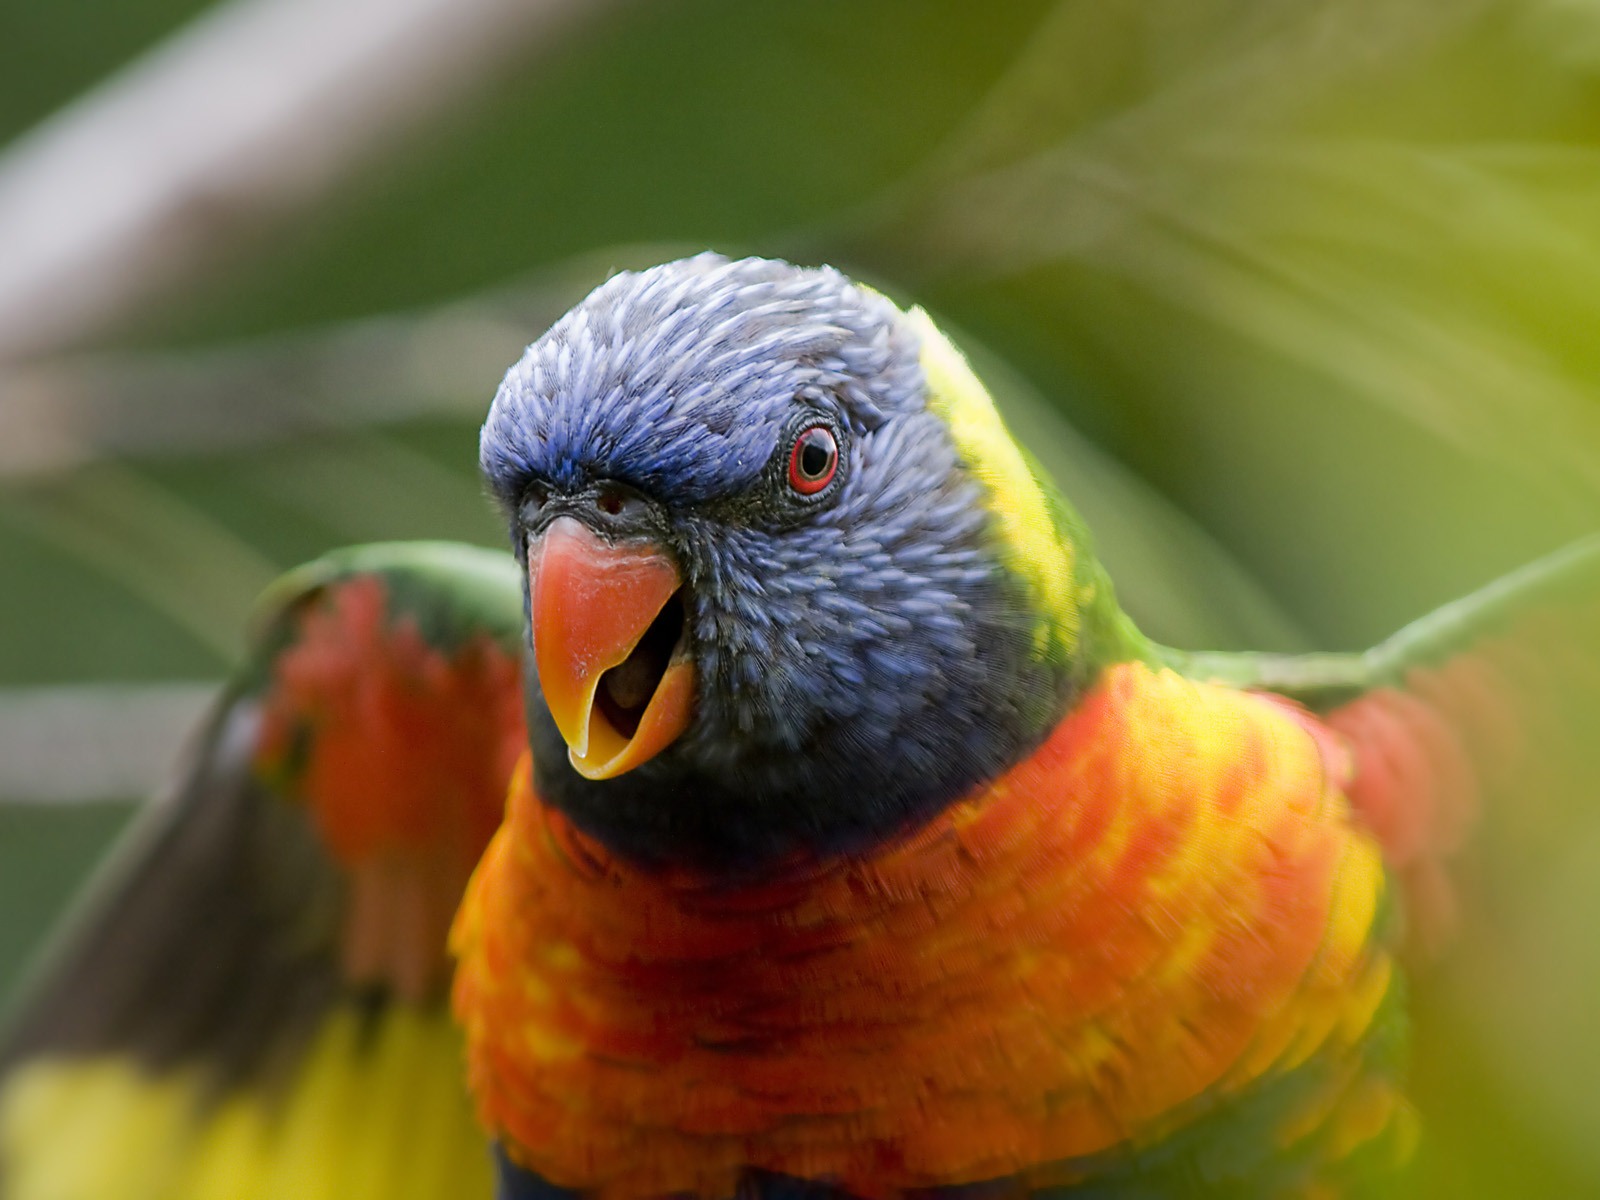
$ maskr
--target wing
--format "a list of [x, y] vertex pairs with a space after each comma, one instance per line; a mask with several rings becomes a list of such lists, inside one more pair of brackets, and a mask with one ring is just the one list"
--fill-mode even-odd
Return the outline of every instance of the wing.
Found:
[[1454, 925], [1456, 904], [1446, 863], [1463, 846], [1487, 795], [1514, 797], [1514, 803], [1491, 804], [1496, 833], [1521, 842], [1560, 831], [1566, 823], [1553, 798], [1578, 792], [1592, 799], [1600, 773], [1592, 729], [1600, 694], [1600, 535], [1569, 546], [1419, 620], [1363, 654], [1271, 655], [1166, 652], [1184, 673], [1284, 695], [1315, 711], [1341, 736], [1353, 759], [1347, 790], [1353, 804], [1382, 840], [1390, 868], [1405, 885], [1412, 933], [1424, 949], [1436, 949]]
[[62, 935], [0, 1039], [0, 1194], [7, 1200], [240, 1197], [490, 1196], [487, 1150], [468, 1109], [456, 1039], [445, 1009], [447, 928], [469, 873], [500, 818], [506, 781], [524, 738], [520, 697], [521, 585], [510, 557], [448, 544], [405, 543], [343, 550], [288, 575], [265, 596], [252, 653], [206, 719], [171, 795], [146, 810]]

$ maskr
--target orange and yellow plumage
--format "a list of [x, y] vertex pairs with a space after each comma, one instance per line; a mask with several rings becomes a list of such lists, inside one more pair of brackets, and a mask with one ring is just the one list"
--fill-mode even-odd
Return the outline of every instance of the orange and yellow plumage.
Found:
[[1385, 884], [1377, 841], [1354, 824], [1341, 788], [1349, 769], [1333, 740], [1278, 703], [1131, 663], [1112, 668], [1030, 759], [871, 858], [795, 864], [749, 886], [630, 868], [539, 803], [525, 765], [515, 776], [507, 821], [481, 864], [456, 925], [456, 1010], [465, 1027], [481, 1116], [529, 1168], [556, 1185], [607, 1195], [731, 1193], [745, 1168], [832, 1181], [860, 1196], [1017, 1176], [1030, 1187], [1071, 1182], [1079, 1164], [1112, 1151], [1133, 1156], [1178, 1128], [1312, 1059], [1339, 1064], [1278, 1126], [1284, 1144], [1321, 1138], [1329, 1155], [1402, 1130], [1408, 1119], [1392, 1078], [1350, 1071], [1395, 978], [1381, 917]]

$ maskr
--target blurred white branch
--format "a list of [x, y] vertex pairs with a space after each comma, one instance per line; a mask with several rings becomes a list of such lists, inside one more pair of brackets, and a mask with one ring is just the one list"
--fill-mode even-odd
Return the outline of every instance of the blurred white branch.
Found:
[[438, 413], [482, 414], [504, 369], [517, 358], [535, 326], [482, 306], [460, 305], [414, 317], [368, 318], [328, 329], [201, 351], [102, 354], [0, 367], [0, 478], [49, 474], [105, 458], [208, 452], [272, 442], [321, 430], [383, 424]]
[[218, 688], [215, 683], [173, 682], [167, 683], [74, 685], [0, 690], [0, 802], [57, 803], [144, 797], [156, 791], [166, 780], [179, 752]]
[[420, 311], [387, 314], [198, 350], [68, 354], [11, 365], [0, 362], [0, 482], [44, 476], [106, 458], [133, 458], [215, 451], [276, 442], [324, 430], [367, 428], [423, 416], [455, 414], [481, 418], [504, 371], [534, 337], [601, 280], [616, 270], [641, 267], [689, 252], [681, 245], [642, 242], [573, 256], [502, 288]]
[[241, 235], [316, 201], [395, 135], [565, 31], [572, 18], [606, 8], [605, 0], [231, 0], [214, 8], [134, 64], [14, 143], [0, 164], [0, 361], [83, 342], [239, 242]]

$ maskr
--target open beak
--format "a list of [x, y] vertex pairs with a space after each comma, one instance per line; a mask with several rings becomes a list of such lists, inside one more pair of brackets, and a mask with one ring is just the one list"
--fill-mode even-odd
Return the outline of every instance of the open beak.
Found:
[[615, 777], [654, 757], [674, 741], [688, 725], [693, 704], [694, 670], [687, 654], [680, 578], [676, 566], [657, 546], [639, 541], [608, 543], [571, 516], [558, 517], [529, 549], [529, 564], [533, 650], [542, 694], [579, 773], [594, 780]]

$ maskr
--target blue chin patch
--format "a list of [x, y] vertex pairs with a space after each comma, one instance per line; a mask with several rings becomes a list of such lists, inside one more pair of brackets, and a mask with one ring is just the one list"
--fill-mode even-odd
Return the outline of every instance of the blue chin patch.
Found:
[[511, 1161], [500, 1144], [496, 1143], [493, 1149], [496, 1178], [496, 1200], [576, 1200], [582, 1193], [552, 1185], [538, 1175], [519, 1166]]
[[[850, 1194], [828, 1183], [811, 1181], [768, 1172], [751, 1170], [744, 1173], [736, 1194], [723, 1200], [853, 1200]], [[578, 1200], [584, 1193], [554, 1186], [536, 1174], [513, 1163], [497, 1142], [493, 1148], [497, 1179], [496, 1200]], [[975, 1195], [973, 1200], [985, 1200], [981, 1195]]]

